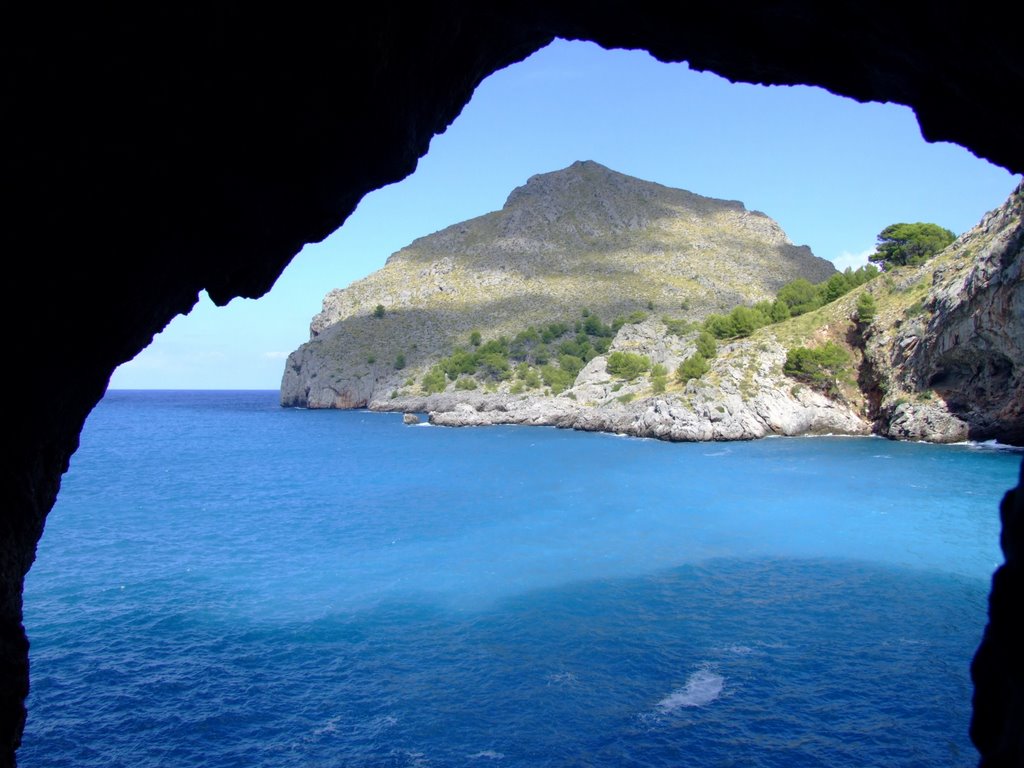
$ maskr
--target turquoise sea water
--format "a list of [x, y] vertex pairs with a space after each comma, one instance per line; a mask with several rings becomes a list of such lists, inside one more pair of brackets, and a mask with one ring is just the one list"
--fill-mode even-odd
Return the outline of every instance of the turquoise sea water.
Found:
[[983, 629], [989, 576], [999, 562], [997, 500], [1015, 481], [1021, 454], [981, 446], [935, 446], [849, 438], [771, 439], [747, 443], [681, 444], [527, 427], [455, 429], [403, 425], [398, 414], [280, 410], [274, 393], [112, 393], [92, 414], [28, 578], [25, 607], [33, 676], [21, 766], [890, 766], [975, 765], [976, 757], [966, 733], [970, 712], [969, 661]]

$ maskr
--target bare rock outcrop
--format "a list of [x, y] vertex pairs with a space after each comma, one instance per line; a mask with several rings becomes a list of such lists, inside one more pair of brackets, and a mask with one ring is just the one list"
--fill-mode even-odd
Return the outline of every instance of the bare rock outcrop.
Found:
[[920, 299], [900, 316], [881, 322], [868, 339], [865, 352], [885, 393], [881, 406], [880, 430], [891, 437], [946, 442], [993, 439], [1015, 444], [1024, 444], [1024, 283], [1021, 279], [1024, 250], [1024, 185], [932, 262], [900, 276], [896, 290], [912, 290], [913, 284], [927, 282], [931, 285]]

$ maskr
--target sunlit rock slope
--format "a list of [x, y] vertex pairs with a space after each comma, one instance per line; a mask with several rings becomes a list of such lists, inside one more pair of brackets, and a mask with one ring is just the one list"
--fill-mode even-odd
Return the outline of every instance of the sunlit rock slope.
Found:
[[807, 246], [794, 246], [774, 220], [735, 201], [717, 200], [620, 174], [589, 160], [559, 171], [535, 176], [513, 191], [502, 209], [423, 237], [391, 256], [383, 269], [325, 298], [322, 312], [312, 320], [310, 341], [290, 356], [282, 381], [281, 404], [317, 408], [351, 408], [417, 394], [415, 383], [430, 366], [477, 330], [486, 338], [514, 335], [531, 324], [576, 320], [584, 308], [607, 320], [639, 310], [697, 319], [745, 303], [770, 298], [782, 284], [802, 276], [816, 283], [834, 273], [832, 264], [813, 255]]

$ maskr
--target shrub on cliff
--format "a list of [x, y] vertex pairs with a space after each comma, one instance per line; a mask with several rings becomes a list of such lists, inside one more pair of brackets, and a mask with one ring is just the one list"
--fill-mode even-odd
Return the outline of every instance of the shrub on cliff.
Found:
[[856, 307], [857, 319], [860, 324], [867, 325], [874, 321], [877, 311], [877, 306], [871, 294], [864, 291], [858, 299]]
[[583, 325], [583, 329], [585, 333], [591, 336], [611, 338], [614, 334], [610, 326], [603, 324], [597, 315], [591, 313], [586, 316], [586, 320]]
[[685, 318], [672, 318], [668, 316], [663, 316], [662, 321], [666, 326], [668, 333], [678, 336], [682, 336], [690, 332], [696, 324]]
[[457, 380], [461, 375], [471, 375], [476, 372], [478, 365], [477, 353], [470, 352], [464, 349], [460, 348], [455, 350], [452, 354], [442, 360], [439, 364], [449, 378], [453, 381]]
[[710, 314], [704, 324], [705, 331], [720, 339], [725, 339], [748, 336], [758, 329], [773, 322], [770, 316], [765, 313], [760, 307], [741, 306], [736, 307], [727, 315]]
[[541, 331], [541, 339], [543, 343], [548, 344], [570, 331], [570, 326], [565, 323], [555, 322], [550, 324]]
[[617, 351], [612, 353], [607, 357], [606, 370], [611, 374], [629, 380], [634, 379], [651, 368], [651, 362], [648, 356], [631, 353]]
[[737, 306], [727, 315], [711, 314], [704, 320], [704, 330], [720, 340], [749, 336], [759, 328], [809, 312], [833, 301], [877, 276], [880, 270], [873, 265], [867, 265], [856, 270], [849, 268], [816, 285], [803, 278], [799, 278], [783, 286], [779, 291], [775, 300], [759, 302], [753, 306]]
[[799, 278], [783, 286], [779, 291], [777, 295], [778, 300], [783, 301], [789, 308], [791, 315], [796, 316], [815, 309], [819, 306], [818, 299], [818, 290], [816, 286], [803, 278]]
[[668, 370], [663, 364], [655, 364], [651, 370], [651, 386], [654, 394], [660, 394], [665, 392], [667, 385]]
[[575, 382], [575, 375], [554, 365], [549, 364], [541, 367], [540, 373], [545, 385], [550, 387], [552, 393], [556, 394], [561, 392], [570, 387]]
[[573, 339], [565, 341], [559, 344], [558, 351], [560, 356], [571, 356], [579, 359], [584, 362], [588, 361], [598, 354], [591, 344], [588, 336], [584, 334], [580, 334]]
[[677, 383], [684, 384], [692, 379], [699, 379], [708, 371], [710, 367], [706, 359], [700, 352], [696, 352], [695, 354], [687, 358], [677, 367], [676, 374]]
[[[626, 319], [626, 324], [637, 324], [647, 320], [648, 314], [641, 310], [634, 310]], [[653, 310], [653, 305], [650, 301], [648, 308]]]
[[499, 352], [489, 352], [478, 356], [477, 361], [477, 366], [481, 373], [488, 378], [504, 380], [511, 376], [510, 364], [508, 358]]
[[787, 375], [805, 382], [816, 388], [830, 393], [835, 391], [841, 379], [845, 377], [846, 369], [850, 356], [847, 350], [833, 342], [827, 342], [819, 347], [799, 347], [789, 350], [783, 369]]
[[444, 392], [447, 383], [445, 370], [439, 365], [435, 365], [424, 376], [421, 382], [421, 387], [424, 393], [428, 394]]
[[631, 324], [637, 324], [646, 320], [648, 316], [647, 313], [641, 310], [636, 310], [626, 317], [620, 316], [615, 317], [611, 324], [610, 329], [613, 335], [619, 331], [624, 325]]
[[579, 357], [567, 354], [563, 354], [559, 356], [559, 367], [575, 378], [583, 368], [585, 364], [584, 360]]
[[717, 353], [717, 344], [715, 339], [711, 334], [706, 331], [702, 331], [698, 336], [696, 340], [696, 345], [697, 351], [706, 359], [714, 358]]

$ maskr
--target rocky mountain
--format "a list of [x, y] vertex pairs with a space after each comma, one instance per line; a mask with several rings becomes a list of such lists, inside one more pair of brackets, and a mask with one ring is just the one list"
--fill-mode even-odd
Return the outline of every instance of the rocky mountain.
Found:
[[[1021, 184], [1007, 201], [935, 257], [920, 266], [896, 268], [815, 311], [760, 329], [719, 349], [704, 376], [656, 395], [647, 376], [625, 385], [607, 373], [607, 356], [593, 359], [569, 391], [556, 398], [435, 395], [410, 401], [417, 410], [430, 411], [432, 422], [447, 425], [514, 423], [561, 426], [675, 440], [726, 440], [802, 434], [879, 434], [894, 438], [946, 442], [993, 439], [1024, 446], [1024, 241], [1024, 188]], [[784, 371], [788, 351], [801, 346], [814, 347], [829, 343], [842, 347], [850, 357], [844, 373], [827, 393], [808, 386]], [[650, 319], [622, 328], [610, 348], [642, 352], [670, 365], [694, 352], [693, 333], [687, 341], [676, 339], [660, 321]], [[860, 321], [857, 307], [863, 293], [871, 294], [878, 310], [871, 322]], [[626, 404], [614, 395], [623, 392], [636, 397]]]
[[[680, 440], [726, 440], [802, 434], [870, 434], [942, 442], [989, 438], [1024, 445], [1024, 186], [941, 253], [921, 265], [894, 268], [817, 309], [720, 343], [702, 371], [688, 380], [672, 374], [698, 351], [699, 319], [774, 296], [779, 287], [800, 276], [817, 283], [836, 273], [830, 264], [789, 243], [775, 222], [734, 202], [713, 200], [624, 176], [589, 161], [533, 178], [512, 193], [502, 210], [422, 238], [390, 258], [385, 268], [345, 290], [329, 293], [311, 328], [311, 341], [290, 356], [282, 385], [282, 404], [428, 412], [432, 422], [445, 425], [534, 424]], [[458, 355], [501, 338], [505, 350], [539, 344], [518, 366], [482, 376], [458, 370]], [[790, 369], [793, 350], [829, 348], [842, 358], [824, 383]], [[615, 354], [644, 356], [648, 367], [625, 376], [611, 363]], [[551, 362], [542, 365], [537, 329], [563, 322], [551, 331]], [[866, 293], [876, 308], [869, 319], [857, 308]], [[598, 345], [571, 365], [578, 343]]]
[[[541, 424], [676, 440], [748, 439], [774, 434], [879, 434], [894, 438], [946, 442], [993, 439], [1024, 446], [1024, 202], [1023, 184], [1002, 205], [924, 265], [895, 268], [817, 310], [763, 328], [721, 347], [704, 376], [655, 394], [648, 376], [625, 384], [607, 373], [607, 355], [591, 360], [569, 391], [555, 398], [433, 395], [409, 400], [413, 409], [431, 412], [431, 420], [444, 426], [506, 423]], [[694, 352], [694, 333], [679, 339], [656, 318], [623, 326], [609, 348], [642, 352], [670, 366]], [[784, 372], [789, 349], [834, 343], [850, 356], [844, 373], [826, 393]], [[869, 323], [860, 319], [858, 305], [863, 294], [870, 294], [878, 310]], [[621, 392], [635, 398], [621, 403]]]
[[[416, 384], [430, 367], [477, 331], [485, 338], [512, 337], [530, 325], [577, 320], [584, 309], [608, 321], [640, 311], [692, 320], [773, 296], [780, 286], [800, 276], [817, 283], [835, 272], [831, 263], [814, 256], [806, 246], [793, 246], [775, 221], [734, 201], [717, 200], [620, 174], [590, 160], [559, 171], [534, 176], [510, 194], [502, 209], [423, 237], [391, 256], [384, 268], [344, 289], [329, 292], [311, 326], [311, 340], [290, 356], [282, 379], [281, 402], [286, 406], [337, 408], [390, 405], [419, 394]], [[665, 352], [669, 363], [686, 350]], [[490, 395], [508, 394], [505, 383]]]

